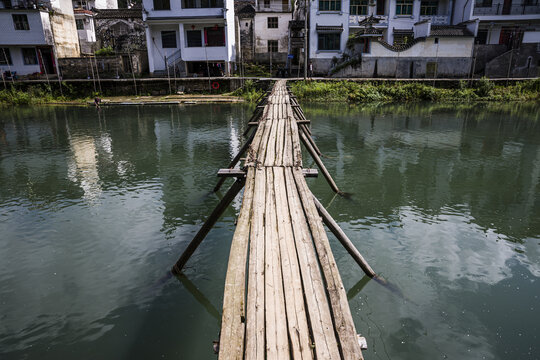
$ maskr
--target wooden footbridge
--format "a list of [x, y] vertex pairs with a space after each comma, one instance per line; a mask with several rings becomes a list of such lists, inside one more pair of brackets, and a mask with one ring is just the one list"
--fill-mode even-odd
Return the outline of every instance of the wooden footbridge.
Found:
[[[236, 180], [172, 269], [173, 273], [180, 274], [184, 265], [224, 210], [244, 186], [243, 201], [231, 247], [225, 286], [219, 352], [219, 359], [363, 359], [361, 346], [353, 320], [344, 287], [323, 224], [323, 220], [370, 278], [376, 275], [339, 227], [313, 195], [307, 185], [304, 177], [317, 175], [317, 170], [303, 169], [301, 141], [312, 156], [334, 191], [341, 193], [321, 161], [319, 151], [312, 139], [307, 120], [295, 98], [287, 89], [285, 81], [279, 80], [259, 103], [248, 125], [248, 129], [255, 129], [229, 167], [218, 172], [221, 178], [215, 190], [219, 189], [227, 177], [236, 177]], [[242, 169], [234, 169], [239, 160], [244, 160]]]

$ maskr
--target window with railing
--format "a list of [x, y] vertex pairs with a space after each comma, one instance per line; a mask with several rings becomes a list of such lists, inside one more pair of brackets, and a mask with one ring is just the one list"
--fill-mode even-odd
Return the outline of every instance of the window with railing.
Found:
[[319, 11], [341, 11], [341, 0], [319, 0]]
[[350, 0], [350, 15], [367, 15], [368, 7], [368, 0]]
[[221, 27], [216, 26], [212, 27], [206, 27], [204, 30], [205, 44], [209, 47], [218, 47], [225, 46], [225, 34], [224, 27]]
[[276, 40], [268, 40], [267, 48], [269, 53], [277, 53], [278, 51], [278, 41]]
[[185, 8], [223, 8], [224, 5], [223, 0], [183, 0], [182, 3], [182, 7]]
[[30, 30], [29, 25], [28, 19], [26, 14], [13, 14], [12, 17], [14, 25], [15, 30]]
[[428, 16], [432, 16], [437, 15], [438, 5], [438, 1], [423, 1], [421, 2], [420, 11], [420, 15]]
[[413, 0], [396, 0], [396, 15], [412, 15], [413, 11]]
[[37, 57], [36, 54], [36, 49], [34, 48], [22, 48], [23, 61], [25, 65], [37, 65], [38, 63]]
[[161, 31], [162, 44], [162, 48], [177, 48], [176, 35], [176, 31]]
[[340, 50], [340, 45], [341, 33], [319, 33], [318, 36], [318, 50], [329, 51]]
[[84, 30], [84, 23], [83, 19], [75, 19], [76, 23], [76, 29], [79, 30]]
[[202, 39], [201, 30], [188, 30], [187, 32], [186, 30], [187, 47], [202, 47]]
[[492, 7], [492, 0], [477, 0], [475, 3], [475, 7]]
[[267, 22], [267, 27], [270, 28], [274, 29], [278, 28], [278, 17], [268, 17]]

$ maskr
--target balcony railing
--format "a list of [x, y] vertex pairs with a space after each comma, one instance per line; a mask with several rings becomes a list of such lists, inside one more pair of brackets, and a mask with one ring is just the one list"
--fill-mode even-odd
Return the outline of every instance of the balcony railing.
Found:
[[443, 15], [424, 15], [420, 16], [420, 21], [427, 20], [431, 20], [431, 24], [434, 25], [448, 25], [450, 24], [450, 20], [449, 16]]
[[292, 11], [292, 7], [288, 4], [285, 4], [274, 2], [270, 3], [259, 3], [256, 10], [260, 12], [288, 12]]
[[11, 9], [35, 9], [39, 7], [38, 2], [37, 0], [0, 0], [0, 8]]
[[532, 1], [523, 1], [518, 4], [512, 4], [510, 3], [506, 5], [502, 2], [498, 3], [493, 3], [489, 1], [482, 1], [476, 2], [473, 14], [477, 16], [509, 15], [519, 15], [540, 14], [540, 4], [539, 0], [534, 0]]
[[[359, 26], [359, 22], [363, 21], [365, 19], [370, 16], [364, 15], [350, 15], [349, 18], [349, 26]], [[379, 19], [379, 23], [375, 24], [378, 26], [387, 26], [388, 24], [388, 16], [386, 15], [375, 15], [373, 16]]]

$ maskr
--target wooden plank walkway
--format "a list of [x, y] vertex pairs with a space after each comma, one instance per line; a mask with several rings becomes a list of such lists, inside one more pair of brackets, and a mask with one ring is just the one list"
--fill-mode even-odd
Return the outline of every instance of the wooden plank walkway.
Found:
[[246, 154], [245, 163], [245, 186], [242, 205], [231, 247], [225, 286], [219, 353], [219, 359], [363, 359], [345, 290], [312, 194], [307, 185], [302, 167], [301, 137], [311, 145], [307, 137], [306, 119], [299, 117], [283, 80], [279, 80], [259, 109], [257, 127]]

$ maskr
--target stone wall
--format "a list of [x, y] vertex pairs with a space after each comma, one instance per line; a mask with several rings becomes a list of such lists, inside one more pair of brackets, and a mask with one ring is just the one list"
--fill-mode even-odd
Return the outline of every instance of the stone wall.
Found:
[[538, 53], [538, 44], [523, 44], [518, 48], [504, 53], [488, 62], [485, 66], [485, 76], [492, 78], [500, 78], [513, 77], [517, 78], [536, 77], [540, 75], [540, 67], [538, 66], [540, 61], [540, 53]]
[[142, 19], [102, 19], [96, 18], [96, 39], [100, 48], [111, 46], [116, 51], [121, 52], [125, 52], [129, 49], [132, 50], [136, 49], [141, 50], [147, 50], [146, 38], [144, 25]]
[[70, 79], [85, 79], [100, 78], [104, 79], [119, 78], [129, 78], [133, 76], [131, 66], [133, 64], [133, 71], [136, 76], [148, 71], [148, 63], [146, 51], [137, 51], [129, 54], [125, 53], [112, 56], [85, 57], [59, 58], [59, 64], [63, 78]]
[[399, 57], [390, 58], [386, 57], [384, 58], [362, 58], [359, 64], [355, 66], [349, 66], [335, 73], [332, 77], [396, 78], [469, 78], [472, 61], [470, 57], [463, 58], [417, 57]]

